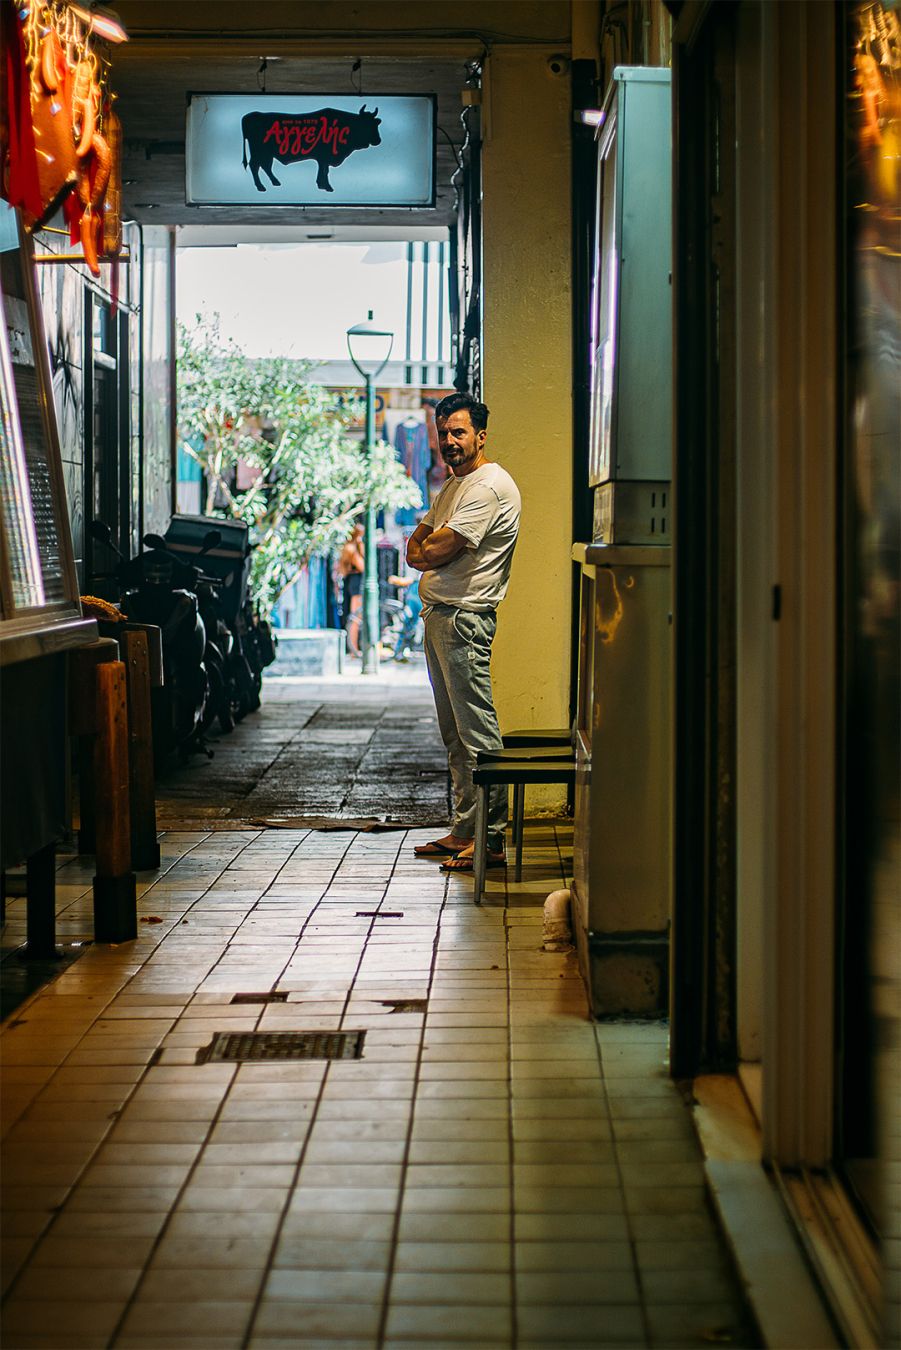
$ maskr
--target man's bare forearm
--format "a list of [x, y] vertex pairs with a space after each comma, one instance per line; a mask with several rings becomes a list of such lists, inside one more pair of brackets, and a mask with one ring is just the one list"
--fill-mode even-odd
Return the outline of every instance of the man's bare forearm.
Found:
[[444, 561], [432, 560], [425, 556], [423, 550], [420, 549], [415, 557], [408, 554], [407, 560], [409, 565], [417, 571], [422, 572], [436, 570], [443, 566], [447, 565], [450, 559]]
[[423, 552], [424, 546], [433, 532], [432, 527], [423, 523], [418, 526], [408, 541], [406, 555], [407, 564], [421, 572], [430, 569], [433, 564], [428, 561]]
[[419, 571], [436, 570], [448, 565], [462, 552], [467, 545], [466, 539], [451, 528], [445, 525], [437, 529], [419, 526], [408, 542], [406, 558], [409, 565]]

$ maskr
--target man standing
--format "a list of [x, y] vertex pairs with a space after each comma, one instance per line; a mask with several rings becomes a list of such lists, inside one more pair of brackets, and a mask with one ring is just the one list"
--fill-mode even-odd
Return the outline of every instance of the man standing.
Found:
[[[446, 858], [443, 871], [472, 871], [476, 797], [472, 776], [478, 752], [500, 750], [502, 743], [492, 697], [489, 660], [496, 626], [496, 608], [506, 593], [521, 511], [520, 494], [510, 474], [484, 455], [489, 409], [467, 394], [455, 393], [444, 398], [435, 409], [439, 448], [451, 474], [432, 507], [407, 543], [407, 564], [423, 574], [419, 587], [425, 621], [425, 650], [441, 733], [447, 752], [453, 792], [453, 817], [449, 834], [414, 850], [418, 857]], [[508, 789], [501, 785], [491, 790], [489, 801], [487, 866], [503, 866]]]

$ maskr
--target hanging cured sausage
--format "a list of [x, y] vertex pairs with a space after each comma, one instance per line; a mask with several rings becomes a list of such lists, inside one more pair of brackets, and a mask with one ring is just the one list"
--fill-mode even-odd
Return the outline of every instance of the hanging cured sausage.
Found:
[[88, 267], [97, 276], [101, 258], [115, 259], [121, 247], [121, 124], [112, 109], [113, 96], [107, 84], [109, 64], [96, 37], [90, 12], [55, 0], [22, 0], [21, 7], [0, 0], [5, 70], [3, 107], [0, 111], [0, 194], [21, 210], [28, 229], [37, 230], [62, 203], [74, 244], [80, 241]]
[[105, 257], [116, 257], [120, 251], [122, 239], [121, 210], [122, 163], [122, 130], [121, 123], [112, 106], [111, 100], [107, 100], [103, 111], [103, 128], [111, 159], [108, 179], [103, 206], [103, 227], [102, 252]]
[[88, 152], [82, 158], [78, 181], [78, 195], [82, 208], [80, 224], [80, 238], [85, 258], [91, 272], [96, 276], [100, 275], [99, 258], [103, 251], [104, 221], [103, 207], [111, 171], [111, 152], [104, 138], [96, 130], [92, 135], [91, 145]]

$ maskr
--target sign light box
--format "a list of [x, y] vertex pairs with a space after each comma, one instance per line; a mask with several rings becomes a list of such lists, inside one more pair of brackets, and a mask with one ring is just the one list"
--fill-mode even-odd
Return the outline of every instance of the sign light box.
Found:
[[418, 207], [435, 204], [435, 95], [246, 95], [194, 93], [188, 97], [186, 140], [186, 200], [189, 205]]

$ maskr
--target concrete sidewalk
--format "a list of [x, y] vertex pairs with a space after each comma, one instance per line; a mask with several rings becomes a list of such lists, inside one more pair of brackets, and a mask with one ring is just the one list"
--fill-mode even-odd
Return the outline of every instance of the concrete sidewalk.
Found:
[[211, 760], [195, 754], [186, 764], [172, 760], [157, 783], [158, 821], [161, 828], [212, 827], [283, 820], [306, 822], [384, 820], [410, 825], [446, 822], [448, 810], [446, 758], [438, 736], [434, 705], [423, 668], [386, 665], [377, 676], [362, 676], [359, 671], [326, 679], [307, 677], [272, 677], [265, 680], [261, 710], [247, 717], [229, 735], [210, 733]]

